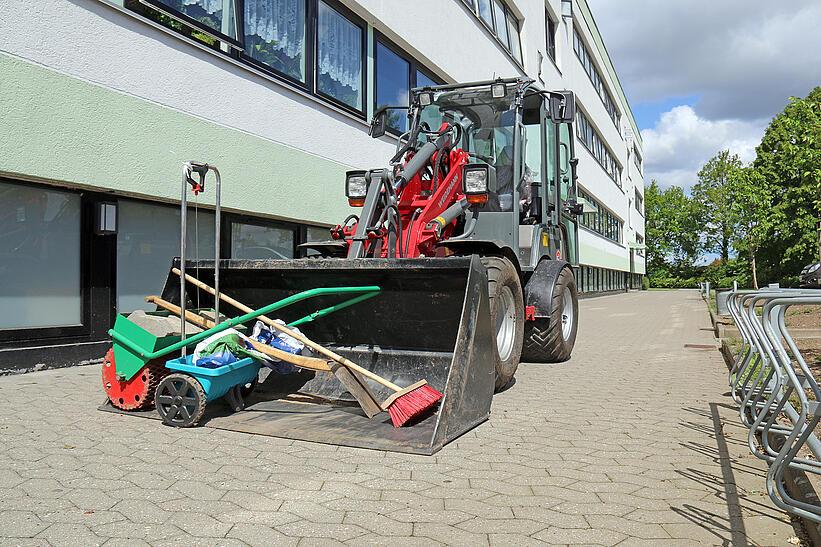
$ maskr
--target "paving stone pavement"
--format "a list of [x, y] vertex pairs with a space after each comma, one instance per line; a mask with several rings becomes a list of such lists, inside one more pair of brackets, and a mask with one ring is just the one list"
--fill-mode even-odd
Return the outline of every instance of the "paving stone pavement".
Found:
[[683, 347], [687, 344], [713, 344], [705, 305], [695, 291], [649, 291], [581, 301], [579, 338], [572, 360], [558, 365], [521, 364], [515, 385], [494, 399], [491, 419], [431, 457], [344, 448], [209, 429], [173, 430], [155, 422], [96, 411], [102, 397], [98, 365], [0, 378], [0, 545], [284, 545], [389, 544], [523, 545], [536, 544], [661, 545], [726, 544], [785, 545], [794, 532], [786, 516], [774, 509], [764, 491], [764, 467], [746, 451], [744, 430], [727, 394], [726, 370], [717, 351]]

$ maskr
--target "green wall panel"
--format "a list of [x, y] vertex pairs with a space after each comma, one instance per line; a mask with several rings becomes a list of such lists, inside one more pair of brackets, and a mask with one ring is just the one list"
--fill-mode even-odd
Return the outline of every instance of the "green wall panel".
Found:
[[[0, 53], [0, 117], [4, 126], [0, 134], [0, 171], [32, 178], [53, 180], [175, 200], [179, 198], [181, 164], [190, 159], [210, 162], [219, 167], [223, 178], [223, 206], [252, 213], [328, 224], [339, 222], [349, 211], [344, 194], [344, 174], [350, 167], [283, 145], [55, 72]], [[202, 202], [211, 203], [211, 194], [201, 197]]]

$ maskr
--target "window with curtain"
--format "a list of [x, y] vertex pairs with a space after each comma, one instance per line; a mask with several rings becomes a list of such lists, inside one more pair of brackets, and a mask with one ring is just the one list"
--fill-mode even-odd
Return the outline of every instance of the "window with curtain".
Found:
[[22, 185], [0, 182], [0, 255], [0, 329], [14, 329], [78, 325], [82, 323], [81, 280], [81, 200], [78, 194]]
[[149, 3], [166, 6], [216, 31], [231, 37], [235, 37], [235, 24], [233, 20], [233, 16], [235, 9], [234, 0], [153, 0]]
[[363, 52], [364, 30], [352, 22], [336, 10], [320, 0], [318, 13], [317, 44], [316, 60], [317, 68], [317, 91], [359, 111], [363, 111]]
[[246, 55], [282, 74], [303, 83], [306, 81], [306, 0], [244, 0], [244, 50]]
[[[407, 106], [409, 100], [410, 78], [410, 63], [377, 39], [376, 46], [376, 109], [386, 106]], [[388, 127], [400, 133], [407, 131], [407, 123], [406, 110], [388, 110]]]

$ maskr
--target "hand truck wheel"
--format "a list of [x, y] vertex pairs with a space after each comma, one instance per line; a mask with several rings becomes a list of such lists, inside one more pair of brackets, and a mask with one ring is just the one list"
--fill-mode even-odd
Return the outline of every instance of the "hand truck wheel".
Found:
[[176, 373], [169, 375], [162, 380], [158, 386], [155, 395], [155, 404], [158, 412], [165, 424], [175, 427], [192, 427], [198, 423], [205, 411], [206, 399], [205, 393], [200, 383], [194, 378], [188, 375]]

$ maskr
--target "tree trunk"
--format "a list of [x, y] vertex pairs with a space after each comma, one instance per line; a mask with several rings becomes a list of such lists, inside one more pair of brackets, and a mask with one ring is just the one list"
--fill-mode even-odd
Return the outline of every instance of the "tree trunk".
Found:
[[723, 263], [727, 263], [729, 259], [729, 238], [725, 236], [722, 236], [721, 249], [721, 256]]
[[752, 247], [750, 247], [750, 261], [751, 265], [752, 277], [753, 289], [758, 290], [759, 288], [757, 277], [757, 268], [755, 255], [754, 251]]

